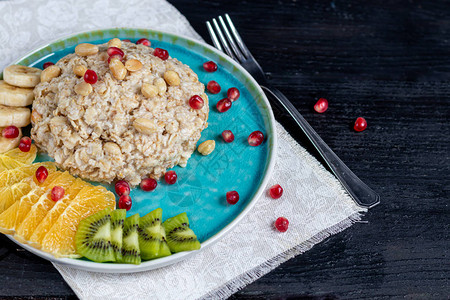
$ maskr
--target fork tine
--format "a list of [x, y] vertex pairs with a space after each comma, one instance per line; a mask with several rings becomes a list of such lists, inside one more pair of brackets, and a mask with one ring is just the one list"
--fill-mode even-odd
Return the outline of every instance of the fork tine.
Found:
[[228, 22], [228, 24], [235, 38], [237, 43], [242, 51], [243, 55], [247, 57], [247, 58], [251, 56], [252, 56], [249, 50], [246, 46], [235, 27], [231, 19], [228, 14], [225, 14], [225, 17]]
[[219, 21], [225, 33], [225, 35], [227, 39], [239, 61], [241, 61], [245, 60], [245, 57], [244, 57], [234, 41], [233, 37], [231, 36], [225, 23], [222, 17], [223, 16], [219, 16]]
[[207, 21], [206, 24], [213, 43], [215, 47], [219, 50], [223, 52], [222, 46], [221, 46], [219, 41], [209, 21]]
[[222, 32], [215, 18], [213, 18], [213, 24], [215, 29], [219, 36], [220, 40], [222, 44], [225, 49], [225, 51], [229, 56], [235, 60], [236, 60], [236, 58], [229, 46], [225, 38], [224, 37]]

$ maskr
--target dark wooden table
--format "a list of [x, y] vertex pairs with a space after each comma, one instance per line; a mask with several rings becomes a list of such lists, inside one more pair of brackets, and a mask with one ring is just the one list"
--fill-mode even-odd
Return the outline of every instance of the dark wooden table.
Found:
[[[255, 57], [270, 77], [270, 81], [287, 95], [310, 123], [351, 169], [381, 195], [383, 203], [366, 214], [367, 223], [360, 223], [316, 246], [308, 252], [289, 261], [234, 295], [232, 299], [293, 298], [359, 299], [370, 298], [446, 299], [450, 296], [449, 238], [450, 130], [450, 3], [434, 1], [319, 1], [315, 0], [299, 1], [197, 1], [180, 0], [172, 2], [188, 19], [196, 30], [209, 42], [204, 22], [215, 15], [229, 13]], [[75, 298], [72, 291], [51, 264], [17, 247], [1, 235], [0, 258], [0, 298]], [[304, 146], [315, 153], [302, 134], [283, 112], [277, 111], [276, 116]], [[329, 110], [320, 116], [311, 108], [319, 97], [328, 98], [330, 105]], [[357, 134], [350, 128], [358, 115], [368, 120], [368, 130]]]

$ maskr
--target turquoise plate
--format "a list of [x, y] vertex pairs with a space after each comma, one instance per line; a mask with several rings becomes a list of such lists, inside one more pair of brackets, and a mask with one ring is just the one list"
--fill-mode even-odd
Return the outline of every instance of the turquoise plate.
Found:
[[[201, 242], [203, 250], [220, 239], [236, 225], [249, 211], [264, 191], [274, 166], [276, 141], [273, 113], [263, 92], [254, 79], [239, 65], [229, 57], [206, 44], [173, 34], [146, 29], [117, 28], [81, 33], [55, 41], [30, 53], [15, 63], [42, 68], [43, 63], [49, 61], [56, 63], [62, 57], [73, 52], [76, 45], [83, 42], [98, 44], [106, 42], [112, 38], [129, 39], [134, 42], [140, 38], [148, 38], [152, 44], [152, 48], [158, 47], [167, 49], [171, 56], [190, 66], [198, 75], [200, 81], [206, 85], [210, 80], [215, 80], [221, 85], [222, 91], [215, 95], [208, 93], [210, 104], [209, 127], [203, 131], [199, 143], [211, 139], [216, 141], [216, 149], [208, 156], [202, 156], [196, 150], [189, 160], [186, 168], [173, 167], [178, 175], [178, 182], [172, 186], [160, 181], [156, 190], [152, 192], [145, 192], [138, 188], [131, 191], [133, 202], [132, 209], [127, 212], [127, 216], [138, 213], [142, 216], [159, 207], [163, 208], [163, 218], [165, 219], [187, 211], [191, 226]], [[184, 259], [198, 251], [180, 253], [167, 257], [144, 262], [140, 265], [97, 263], [82, 259], [57, 258], [26, 245], [19, 244], [30, 251], [52, 261], [91, 271], [104, 272], [137, 272], [161, 267]], [[215, 107], [219, 100], [226, 97], [226, 90], [231, 87], [237, 87], [242, 95], [232, 106], [230, 110], [220, 114]], [[266, 138], [263, 144], [257, 147], [248, 146], [247, 137], [255, 130], [261, 130]], [[228, 205], [225, 199], [226, 191], [237, 190], [241, 198], [236, 205]], [[235, 140], [231, 144], [224, 143], [220, 135], [222, 131], [229, 129], [235, 134]], [[215, 73], [207, 73], [201, 65], [208, 60], [215, 61], [219, 67]], [[48, 160], [47, 156], [39, 156], [38, 161]]]

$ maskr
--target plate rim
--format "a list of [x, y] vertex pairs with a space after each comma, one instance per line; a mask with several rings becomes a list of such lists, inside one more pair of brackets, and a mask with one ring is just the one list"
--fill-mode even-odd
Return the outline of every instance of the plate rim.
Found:
[[[84, 34], [91, 34], [95, 32], [101, 32], [113, 30], [121, 30], [139, 32], [151, 32], [183, 39], [191, 43], [197, 44], [209, 50], [235, 67], [248, 79], [250, 84], [254, 85], [263, 102], [266, 106], [268, 111], [268, 120], [272, 130], [271, 134], [272, 146], [268, 148], [269, 158], [265, 173], [261, 182], [253, 197], [242, 211], [229, 223], [219, 231], [202, 243], [200, 250], [176, 253], [169, 256], [153, 260], [145, 261], [138, 265], [110, 263], [100, 263], [70, 258], [58, 258], [48, 253], [35, 248], [27, 244], [20, 243], [11, 234], [5, 234], [8, 238], [28, 251], [51, 262], [87, 271], [109, 273], [131, 273], [147, 271], [167, 266], [186, 259], [208, 248], [220, 240], [234, 229], [253, 208], [263, 193], [272, 175], [277, 155], [278, 138], [277, 138], [275, 118], [270, 103], [262, 89], [253, 77], [239, 64], [229, 56], [203, 41], [193, 39], [184, 35], [169, 32], [150, 28], [130, 27], [108, 27], [85, 31], [76, 32], [62, 36], [35, 48], [24, 55], [20, 58], [13, 61], [12, 64], [16, 64], [37, 52], [42, 50], [50, 45]], [[244, 86], [249, 86], [245, 82]]]

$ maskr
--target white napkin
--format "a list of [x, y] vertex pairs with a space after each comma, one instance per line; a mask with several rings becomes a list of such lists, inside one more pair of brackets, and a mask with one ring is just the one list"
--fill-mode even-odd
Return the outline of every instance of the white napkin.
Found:
[[[265, 274], [287, 260], [307, 250], [324, 239], [345, 229], [357, 221], [365, 210], [355, 205], [336, 179], [328, 172], [287, 133], [281, 125], [277, 123], [277, 132], [279, 139], [278, 158], [270, 185], [281, 183], [284, 188], [284, 195], [279, 200], [273, 200], [265, 194], [258, 201], [255, 207], [238, 226], [220, 241], [189, 259], [171, 266], [147, 272], [126, 274], [113, 274], [93, 273], [53, 264], [78, 296], [83, 299], [177, 299], [222, 298], [227, 297]], [[201, 38], [178, 11], [164, 0], [75, 0], [67, 1], [47, 0], [19, 1], [0, 2], [0, 65], [1, 69], [34, 48], [52, 40], [72, 33], [100, 28], [115, 27], [138, 27], [158, 29], [196, 38]], [[288, 218], [290, 224], [288, 232], [280, 233], [273, 229], [273, 221], [280, 216]]]

